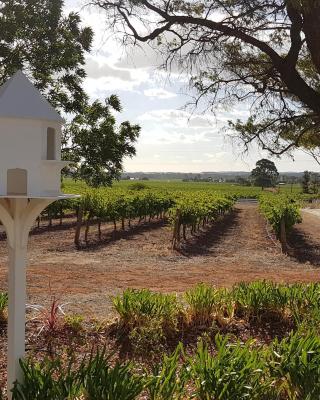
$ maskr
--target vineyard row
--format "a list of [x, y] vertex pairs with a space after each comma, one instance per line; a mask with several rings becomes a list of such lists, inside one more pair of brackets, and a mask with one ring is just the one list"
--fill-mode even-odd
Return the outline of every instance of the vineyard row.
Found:
[[287, 252], [289, 248], [287, 241], [287, 234], [295, 224], [302, 221], [300, 209], [301, 207], [301, 200], [298, 200], [290, 196], [278, 194], [262, 194], [259, 199], [259, 209], [273, 229], [277, 237], [280, 241], [284, 252]]
[[102, 223], [113, 223], [114, 231], [120, 226], [123, 231], [126, 224], [130, 227], [133, 220], [144, 221], [150, 221], [155, 218], [160, 219], [168, 218], [173, 227], [172, 246], [176, 247], [180, 242], [182, 237], [186, 240], [188, 229], [192, 235], [201, 228], [232, 209], [236, 199], [236, 195], [225, 195], [210, 191], [188, 192], [168, 192], [152, 190], [131, 191], [102, 189], [86, 190], [80, 199], [65, 200], [53, 203], [44, 211], [43, 216], [50, 220], [60, 218], [62, 224], [63, 216], [69, 213], [77, 215], [77, 227], [75, 235], [75, 242], [77, 246], [81, 245], [81, 235], [82, 229], [85, 225], [84, 240], [87, 244], [90, 227], [93, 223], [97, 223], [99, 240], [102, 236]]

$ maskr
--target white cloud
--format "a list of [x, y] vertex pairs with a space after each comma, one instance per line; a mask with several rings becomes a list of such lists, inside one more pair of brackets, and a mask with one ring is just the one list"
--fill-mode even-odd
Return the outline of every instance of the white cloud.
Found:
[[145, 96], [153, 98], [162, 99], [167, 99], [172, 98], [178, 96], [174, 93], [161, 88], [151, 88], [153, 89], [148, 89], [143, 92]]
[[202, 164], [203, 162], [203, 160], [198, 159], [194, 159], [190, 161], [194, 164]]
[[162, 124], [169, 124], [174, 127], [180, 127], [199, 128], [213, 126], [216, 122], [215, 117], [209, 114], [193, 114], [189, 112], [183, 110], [169, 109], [157, 109], [159, 110], [154, 110], [144, 113], [137, 118], [140, 121], [161, 121]]
[[[148, 72], [143, 70], [134, 70], [130, 71], [127, 77], [122, 76], [123, 70], [122, 72], [115, 70], [110, 69], [113, 73], [106, 76], [102, 76], [98, 78], [88, 76], [85, 80], [84, 85], [85, 89], [91, 97], [103, 97], [106, 92], [111, 91], [115, 92], [120, 91], [125, 91], [129, 92], [136, 91], [139, 87], [141, 85], [149, 81], [150, 78]], [[119, 76], [116, 76], [118, 72], [119, 72]]]
[[124, 69], [115, 68], [106, 62], [101, 64], [91, 56], [87, 58], [86, 67], [87, 76], [92, 79], [107, 78], [113, 77], [125, 81], [134, 81], [132, 74], [130, 70]]

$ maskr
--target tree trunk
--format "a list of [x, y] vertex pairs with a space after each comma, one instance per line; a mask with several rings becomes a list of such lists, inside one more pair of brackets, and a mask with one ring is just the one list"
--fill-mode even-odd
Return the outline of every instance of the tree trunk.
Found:
[[60, 223], [59, 221], [60, 225], [60, 227], [63, 223], [63, 206], [61, 206], [60, 209]]
[[101, 235], [102, 237], [101, 232], [101, 221], [99, 218], [98, 223], [98, 235], [100, 241], [101, 239]]
[[93, 213], [89, 212], [86, 223], [85, 236], [85, 242], [88, 243], [88, 236], [90, 228], [90, 223], [92, 218], [92, 214]]
[[288, 249], [287, 239], [286, 230], [285, 220], [286, 219], [282, 218], [280, 224], [280, 240], [282, 248], [282, 251], [285, 253], [287, 253]]
[[172, 240], [172, 248], [175, 249], [176, 249], [177, 244], [180, 243], [180, 236], [181, 218], [180, 211], [181, 210], [177, 209], [174, 223], [173, 235]]
[[320, 53], [319, 49], [320, 39], [320, 1], [315, 1], [309, 0], [303, 7], [303, 12], [302, 10], [303, 18], [303, 29], [305, 36], [307, 45], [311, 55], [312, 60], [319, 74], [320, 74]]
[[117, 229], [117, 224], [115, 218], [113, 221], [114, 228], [112, 234], [114, 240], [116, 239]]
[[187, 225], [183, 224], [183, 239], [186, 240], [187, 240], [186, 233], [186, 226]]
[[77, 247], [79, 247], [80, 243], [80, 237], [82, 224], [83, 216], [83, 209], [84, 208], [80, 207], [77, 214], [78, 214], [77, 219], [77, 223], [76, 227], [75, 238], [74, 242]]

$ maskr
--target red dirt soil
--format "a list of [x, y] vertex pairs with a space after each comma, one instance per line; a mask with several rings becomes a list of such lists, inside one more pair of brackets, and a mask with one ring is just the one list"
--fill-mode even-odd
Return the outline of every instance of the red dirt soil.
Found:
[[[237, 282], [264, 279], [269, 279], [280, 282], [306, 282], [319, 280], [320, 250], [320, 218], [304, 213], [304, 222], [295, 228], [289, 240], [294, 246], [294, 257], [282, 255], [278, 243], [267, 233], [265, 220], [259, 215], [256, 204], [239, 204], [231, 214], [193, 237], [187, 235], [190, 239], [179, 253], [170, 249], [171, 228], [158, 221], [132, 228], [114, 241], [110, 240], [110, 227], [104, 230], [105, 241], [82, 250], [76, 250], [73, 243], [74, 235], [74, 227], [55, 227], [34, 232], [30, 237], [28, 275], [28, 303], [46, 304], [50, 299], [50, 292], [64, 302], [70, 303], [66, 310], [79, 312], [87, 316], [107, 317], [110, 312], [110, 296], [129, 287], [134, 288], [149, 288], [153, 290], [168, 292], [182, 292], [199, 282], [206, 282], [219, 286], [230, 286]], [[5, 239], [0, 244], [0, 291], [7, 290], [7, 252]], [[92, 241], [96, 240], [96, 233], [93, 227], [91, 235]]]

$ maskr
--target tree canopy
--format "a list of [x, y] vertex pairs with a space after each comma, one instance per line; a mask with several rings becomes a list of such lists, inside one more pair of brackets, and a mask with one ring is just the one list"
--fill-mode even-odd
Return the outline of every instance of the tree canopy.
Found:
[[279, 176], [279, 174], [275, 165], [274, 162], [271, 161], [267, 159], [262, 159], [256, 162], [256, 168], [253, 169], [251, 173], [251, 178], [253, 179], [255, 187], [256, 186], [260, 186], [263, 188], [267, 187], [271, 187], [275, 185]]
[[72, 175], [76, 178], [84, 179], [91, 186], [110, 185], [113, 179], [118, 178], [121, 171], [123, 158], [135, 154], [134, 145], [140, 131], [139, 126], [124, 122], [117, 127], [116, 122], [111, 110], [121, 111], [120, 100], [114, 95], [107, 100], [105, 105], [98, 101], [90, 103], [89, 98], [82, 86], [86, 74], [85, 69], [85, 54], [90, 51], [94, 33], [90, 27], [83, 27], [79, 14], [71, 12], [66, 16], [63, 11], [64, 0], [8, 0], [0, 4], [0, 85], [19, 69], [23, 70], [47, 99], [55, 108], [68, 114], [68, 119], [73, 118], [64, 130], [64, 139], [63, 158], [73, 162]]
[[132, 157], [136, 153], [134, 145], [140, 133], [140, 127], [137, 125], [133, 125], [126, 121], [117, 126], [112, 110], [120, 112], [121, 108], [120, 102], [117, 96], [113, 95], [109, 97], [103, 105], [100, 101], [96, 101], [86, 106], [81, 114], [77, 115], [65, 129], [64, 145], [62, 150], [63, 158], [73, 163], [69, 172], [75, 178], [79, 178], [83, 179], [91, 186], [97, 187], [111, 184], [113, 179], [119, 178], [122, 171], [122, 163], [124, 157]]
[[247, 148], [254, 140], [264, 149], [279, 155], [299, 147], [317, 157], [320, 141], [320, 0], [201, 0], [195, 1], [181, 0], [91, 0], [89, 4], [94, 4], [107, 11], [106, 23], [113, 29], [121, 33], [125, 43], [148, 42], [163, 54], [166, 67], [175, 66], [190, 76], [190, 83], [197, 92], [195, 100], [196, 105], [205, 103], [212, 110], [219, 104], [227, 106], [241, 102], [250, 110], [249, 118], [230, 122], [229, 126], [237, 137], [242, 139]]
[[51, 103], [55, 107], [66, 112], [80, 112], [88, 98], [82, 87], [82, 82], [86, 75], [84, 68], [86, 52], [90, 51], [93, 37], [92, 29], [88, 27], [82, 27], [80, 17], [77, 13], [63, 14], [64, 0], [8, 0], [1, 2], [0, 13], [0, 85], [19, 69], [24, 71]]

